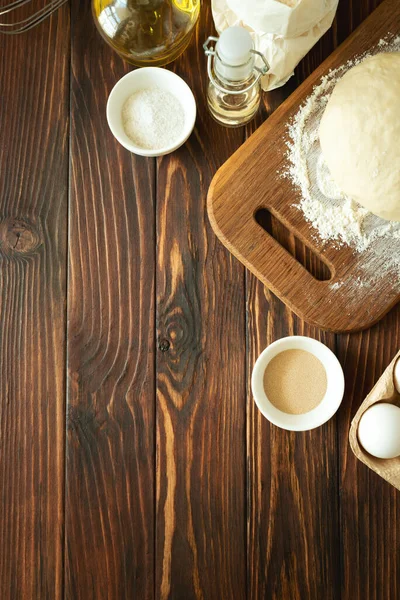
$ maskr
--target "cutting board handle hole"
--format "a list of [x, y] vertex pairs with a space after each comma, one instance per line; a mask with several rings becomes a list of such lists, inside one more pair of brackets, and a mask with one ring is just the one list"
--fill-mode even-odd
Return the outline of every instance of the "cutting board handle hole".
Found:
[[267, 208], [260, 208], [255, 212], [254, 217], [257, 223], [271, 236], [296, 260], [318, 281], [326, 281], [332, 279], [332, 274], [328, 265], [310, 248], [301, 241], [274, 215]]

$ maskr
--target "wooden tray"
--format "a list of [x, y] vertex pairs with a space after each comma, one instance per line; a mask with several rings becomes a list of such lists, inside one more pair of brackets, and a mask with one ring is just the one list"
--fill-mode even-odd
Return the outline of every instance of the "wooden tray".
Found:
[[[267, 120], [216, 173], [208, 194], [208, 213], [214, 231], [227, 248], [270, 289], [298, 315], [305, 320], [322, 328], [334, 331], [354, 331], [369, 327], [380, 319], [400, 298], [400, 279], [384, 277], [379, 259], [366, 261], [362, 254], [355, 254], [350, 247], [337, 248], [333, 243], [319, 241], [299, 210], [292, 206], [298, 197], [290, 181], [281, 178], [276, 174], [285, 164], [285, 145], [287, 124], [322, 76], [355, 56], [367, 51], [389, 33], [400, 33], [400, 0], [385, 0], [371, 15]], [[262, 207], [266, 208], [327, 265], [333, 275], [329, 281], [319, 281], [255, 221], [255, 212]], [[374, 285], [362, 285], [367, 269], [375, 275]], [[353, 285], [356, 280], [361, 285]]]
[[349, 437], [350, 445], [356, 457], [383, 478], [399, 490], [400, 490], [400, 457], [385, 460], [376, 458], [365, 452], [358, 442], [357, 434], [359, 421], [366, 410], [376, 403], [382, 401], [394, 404], [400, 407], [400, 395], [394, 388], [393, 373], [395, 364], [400, 355], [399, 351], [369, 394], [361, 405], [353, 419], [350, 430]]

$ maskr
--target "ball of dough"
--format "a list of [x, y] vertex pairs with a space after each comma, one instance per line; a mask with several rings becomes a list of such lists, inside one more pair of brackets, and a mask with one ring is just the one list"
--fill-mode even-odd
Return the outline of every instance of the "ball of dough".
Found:
[[319, 135], [322, 152], [334, 180], [343, 192], [373, 213], [385, 219], [400, 221], [400, 52], [378, 54], [368, 58], [345, 73], [336, 85], [328, 102], [320, 123]]

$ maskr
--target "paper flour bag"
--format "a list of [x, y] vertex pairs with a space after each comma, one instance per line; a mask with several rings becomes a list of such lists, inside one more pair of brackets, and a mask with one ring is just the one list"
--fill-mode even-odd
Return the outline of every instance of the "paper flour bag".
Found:
[[262, 89], [271, 90], [286, 83], [293, 74], [294, 68], [317, 41], [331, 26], [337, 8], [338, 0], [212, 0], [212, 8], [215, 25], [219, 33], [230, 26], [237, 25], [245, 27], [252, 35], [256, 49], [260, 51], [265, 55], [270, 66], [268, 74], [262, 77]]

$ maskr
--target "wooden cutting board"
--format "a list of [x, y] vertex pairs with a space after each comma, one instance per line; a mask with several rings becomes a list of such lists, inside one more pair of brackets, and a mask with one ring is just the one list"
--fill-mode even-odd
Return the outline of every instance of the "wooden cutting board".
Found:
[[[357, 254], [348, 246], [338, 247], [333, 243], [320, 241], [300, 210], [293, 206], [300, 197], [289, 180], [281, 178], [277, 173], [287, 164], [285, 158], [288, 122], [324, 74], [371, 48], [389, 33], [400, 33], [400, 0], [385, 0], [370, 16], [267, 120], [216, 173], [208, 192], [208, 213], [214, 231], [228, 249], [271, 290], [301, 318], [324, 329], [335, 331], [356, 331], [370, 326], [379, 320], [400, 298], [400, 277], [387, 277], [378, 257], [367, 264], [363, 253]], [[267, 232], [256, 222], [255, 213], [264, 207], [325, 263], [332, 277], [325, 281], [318, 280]], [[373, 285], [363, 285], [367, 271], [375, 275]]]

